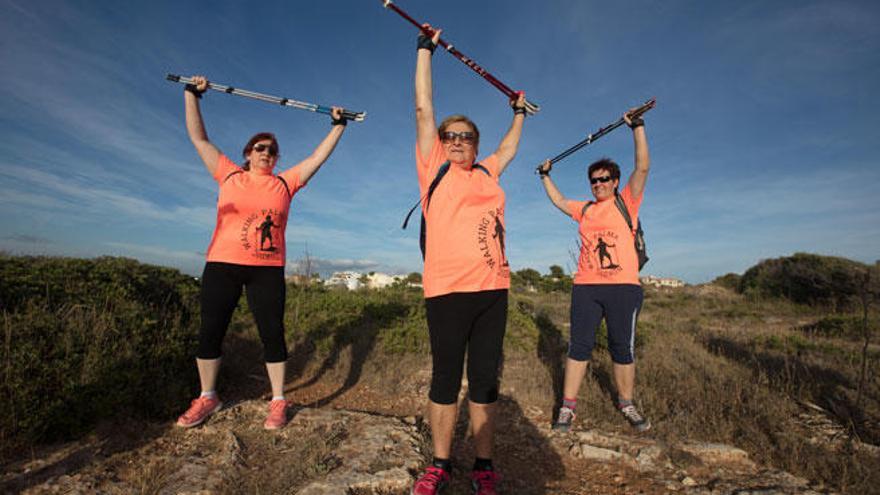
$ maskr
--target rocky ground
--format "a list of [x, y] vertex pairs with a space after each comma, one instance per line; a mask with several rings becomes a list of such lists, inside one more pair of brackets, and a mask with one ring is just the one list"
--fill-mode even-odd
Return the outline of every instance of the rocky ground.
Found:
[[[363, 383], [341, 390], [330, 378], [290, 390], [291, 420], [287, 427], [274, 433], [261, 429], [267, 405], [262, 398], [230, 402], [204, 425], [186, 431], [170, 424], [134, 423], [104, 425], [84, 440], [31, 452], [27, 459], [6, 467], [0, 479], [2, 493], [119, 493], [172, 494], [245, 493], [297, 493], [305, 495], [407, 494], [415, 476], [431, 452], [428, 428], [420, 416], [429, 374], [424, 370], [407, 377], [406, 393], [388, 397]], [[752, 461], [746, 452], [733, 446], [696, 442], [668, 446], [645, 435], [598, 431], [581, 425], [566, 434], [550, 431], [551, 411], [519, 404], [508, 391], [502, 391], [496, 461], [503, 478], [500, 492], [510, 494], [798, 494], [829, 493], [823, 487]], [[447, 495], [470, 493], [467, 475], [473, 458], [465, 413], [459, 423], [454, 460], [458, 467]]]

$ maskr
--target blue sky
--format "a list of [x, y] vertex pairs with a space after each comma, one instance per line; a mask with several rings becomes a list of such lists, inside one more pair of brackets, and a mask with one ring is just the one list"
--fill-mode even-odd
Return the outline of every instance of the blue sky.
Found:
[[[646, 118], [653, 163], [642, 212], [651, 260], [643, 272], [699, 283], [728, 272], [741, 272], [762, 259], [803, 251], [842, 256], [871, 263], [880, 258], [880, 123], [880, 3], [868, 1], [532, 1], [400, 0], [399, 5], [418, 19], [443, 27], [444, 37], [508, 84], [542, 105], [541, 113], [527, 119], [519, 154], [501, 180], [507, 195], [508, 254], [514, 270], [529, 267], [545, 272], [552, 263], [572, 270], [577, 226], [550, 205], [533, 170], [542, 159], [553, 156], [652, 95], [659, 104]], [[214, 224], [216, 188], [185, 135], [181, 86], [164, 81], [165, 73], [204, 74], [217, 82], [306, 101], [368, 111], [366, 122], [350, 124], [334, 155], [294, 200], [287, 232], [289, 273], [307, 250], [323, 272], [341, 269], [403, 273], [422, 270], [416, 230], [400, 231], [401, 220], [418, 195], [414, 165], [413, 75], [416, 30], [374, 0], [231, 2], [0, 1], [0, 251], [78, 256], [121, 255], [199, 273]], [[202, 102], [209, 138], [234, 159], [251, 134], [268, 129], [279, 136], [284, 168], [307, 156], [329, 128], [328, 117], [212, 92]], [[482, 157], [494, 150], [512, 118], [504, 96], [441, 50], [434, 57], [435, 104], [438, 114], [467, 113], [481, 126]], [[557, 165], [553, 177], [568, 198], [586, 198], [585, 165], [604, 155], [620, 162], [626, 174], [633, 167], [630, 131], [622, 128]]]

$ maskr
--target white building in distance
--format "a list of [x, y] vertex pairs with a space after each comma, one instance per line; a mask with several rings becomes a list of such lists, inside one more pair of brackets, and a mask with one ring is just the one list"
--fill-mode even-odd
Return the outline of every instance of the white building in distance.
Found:
[[350, 271], [336, 272], [324, 282], [325, 286], [344, 286], [349, 290], [356, 290], [363, 287], [362, 279], [365, 279], [367, 288], [376, 289], [384, 288], [390, 286], [396, 281], [403, 278], [399, 276], [393, 276], [377, 272], [373, 272], [366, 274]]
[[682, 287], [685, 285], [683, 281], [673, 278], [666, 278], [649, 275], [647, 276], [640, 277], [640, 282], [644, 285], [648, 285], [660, 288], [667, 287], [674, 288], [678, 287]]

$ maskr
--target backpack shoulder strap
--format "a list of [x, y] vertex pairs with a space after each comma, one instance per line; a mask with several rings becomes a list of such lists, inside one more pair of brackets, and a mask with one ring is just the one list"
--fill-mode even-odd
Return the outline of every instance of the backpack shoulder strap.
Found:
[[425, 203], [425, 210], [429, 207], [431, 198], [433, 194], [440, 182], [445, 176], [449, 170], [450, 166], [450, 162], [446, 161], [440, 166], [436, 175], [429, 186], [426, 196]]
[[426, 207], [430, 203], [430, 199], [439, 183], [448, 171], [449, 170], [450, 162], [446, 160], [439, 168], [424, 197], [420, 198], [410, 210], [406, 216], [401, 229], [406, 229], [409, 220], [412, 214], [422, 201], [425, 201]]
[[291, 192], [289, 187], [285, 179], [279, 175], [274, 176], [281, 182], [285, 189], [289, 198], [291, 197]]
[[625, 220], [630, 230], [633, 231], [633, 225], [631, 217], [625, 204], [622, 198], [619, 194], [615, 194], [615, 203], [618, 209], [621, 213]]
[[244, 173], [244, 171], [243, 170], [239, 168], [231, 172], [225, 177], [223, 181], [224, 183], [230, 179], [233, 175]]
[[581, 213], [582, 219], [585, 214], [587, 210], [594, 202], [590, 200], [588, 200], [581, 210]]
[[488, 169], [484, 166], [482, 164], [476, 163], [474, 164], [473, 164], [472, 168], [478, 169], [485, 173], [486, 175], [490, 177], [492, 176]]

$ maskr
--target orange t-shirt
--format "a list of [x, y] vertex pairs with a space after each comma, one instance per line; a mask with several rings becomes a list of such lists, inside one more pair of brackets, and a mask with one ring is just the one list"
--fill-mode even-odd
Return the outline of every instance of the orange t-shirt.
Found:
[[[510, 288], [510, 268], [504, 252], [504, 217], [505, 195], [498, 182], [499, 165], [497, 156], [493, 154], [479, 163], [489, 171], [489, 175], [477, 168], [467, 170], [453, 164], [434, 191], [427, 209], [423, 201], [422, 209], [426, 219], [426, 242], [423, 284], [426, 298], [457, 292], [472, 292]], [[428, 157], [424, 157], [416, 146], [417, 169], [421, 196], [424, 199], [430, 185], [442, 164], [447, 161], [447, 156], [438, 136]]]
[[[605, 201], [595, 202], [587, 209], [586, 214], [582, 215], [583, 208], [588, 202], [570, 200], [566, 202], [572, 217], [579, 224], [579, 235], [581, 246], [577, 272], [573, 280], [574, 284], [629, 284], [640, 285], [638, 274], [638, 259], [634, 244], [634, 236], [612, 197]], [[628, 183], [620, 194], [630, 214], [634, 226], [638, 225], [638, 215], [642, 197], [633, 198]]]
[[296, 166], [280, 174], [262, 174], [253, 169], [245, 171], [225, 156], [221, 154], [214, 176], [219, 185], [216, 226], [207, 253], [207, 261], [256, 266], [285, 266], [285, 233], [292, 196], [303, 186]]

